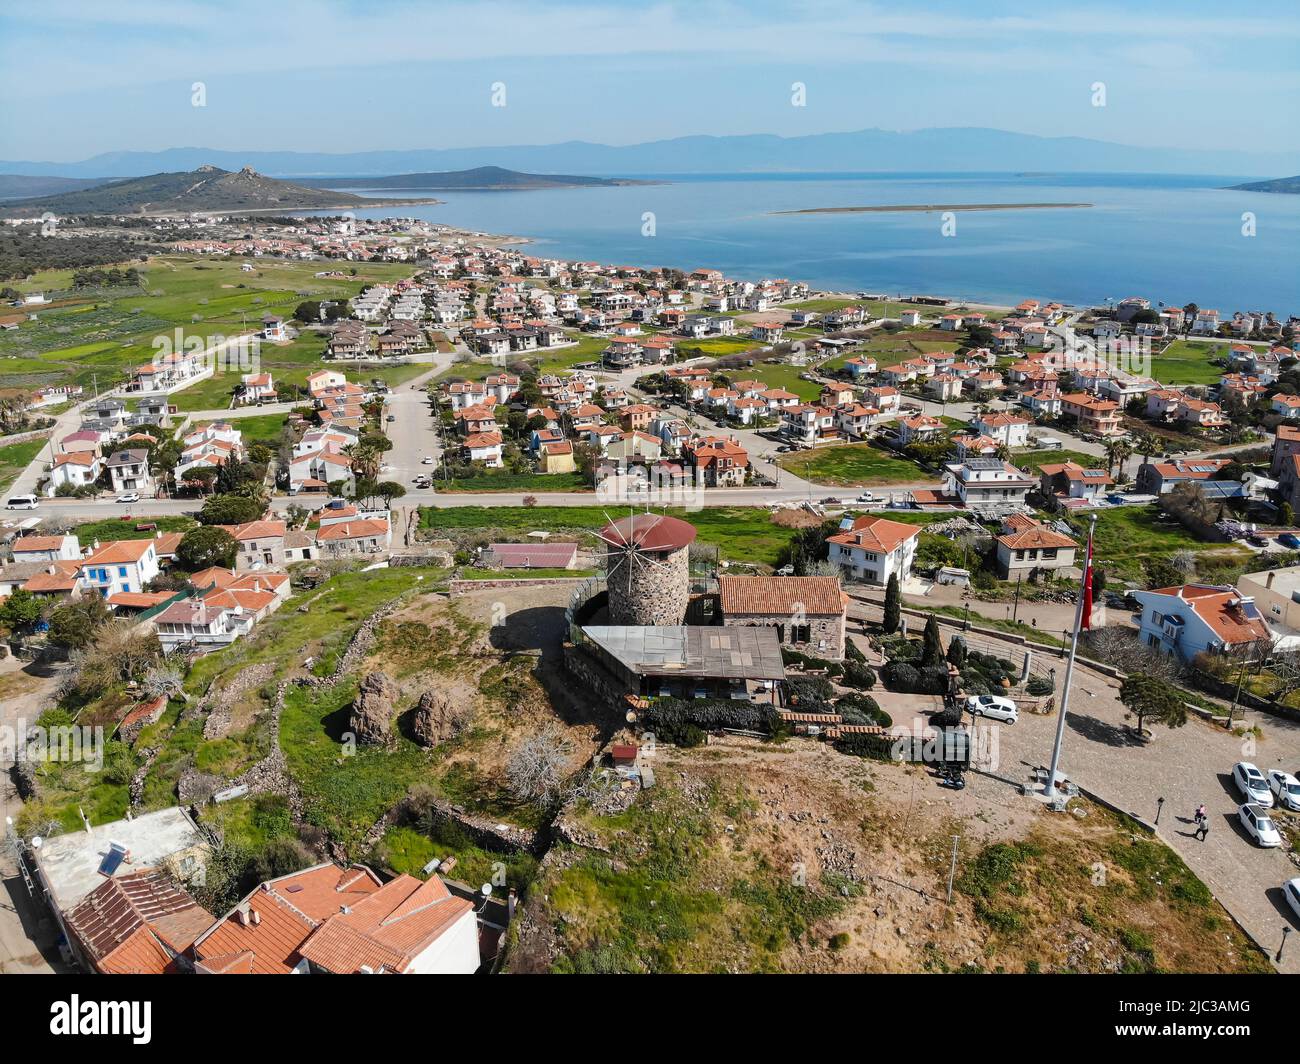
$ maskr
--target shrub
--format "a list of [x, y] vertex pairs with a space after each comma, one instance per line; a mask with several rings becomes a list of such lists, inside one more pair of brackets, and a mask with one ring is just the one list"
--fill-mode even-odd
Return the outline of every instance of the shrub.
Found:
[[798, 706], [800, 712], [818, 712], [819, 710], [810, 707], [827, 704], [834, 695], [834, 688], [830, 681], [821, 677], [796, 677], [786, 679], [786, 690], [790, 701]]
[[658, 734], [667, 734], [665, 730], [689, 724], [704, 730], [731, 728], [746, 730], [769, 730], [776, 719], [775, 710], [770, 706], [756, 704], [743, 700], [713, 699], [661, 699], [651, 704], [641, 715], [644, 727]]
[[1026, 689], [1027, 693], [1033, 696], [1040, 697], [1051, 695], [1054, 690], [1054, 683], [1051, 678], [1036, 676], [1030, 678], [1026, 685]]
[[843, 697], [836, 703], [834, 708], [843, 718], [845, 723], [873, 725], [887, 727], [892, 724], [892, 717], [882, 710], [876, 700], [869, 695], [854, 693]]
[[852, 662], [843, 670], [843, 683], [847, 686], [864, 690], [870, 690], [874, 687], [876, 680], [874, 670], [864, 663]]
[[948, 690], [948, 675], [946, 666], [931, 666], [919, 669], [907, 662], [890, 661], [882, 671], [882, 677], [887, 687], [891, 690], [904, 693], [918, 693], [941, 694]]
[[867, 659], [862, 650], [851, 640], [845, 640], [845, 656], [848, 660], [861, 663], [865, 663]]

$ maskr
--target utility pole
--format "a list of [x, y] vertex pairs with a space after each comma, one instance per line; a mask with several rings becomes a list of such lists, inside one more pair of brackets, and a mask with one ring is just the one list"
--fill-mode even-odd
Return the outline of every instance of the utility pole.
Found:
[[1018, 577], [1013, 605], [1012, 618], [1013, 623], [1016, 621], [1018, 613], [1018, 604], [1023, 577], [1023, 572]]

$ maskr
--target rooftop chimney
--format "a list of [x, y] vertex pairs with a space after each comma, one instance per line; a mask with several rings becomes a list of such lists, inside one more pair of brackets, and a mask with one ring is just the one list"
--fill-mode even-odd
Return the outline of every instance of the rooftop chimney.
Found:
[[1267, 575], [1266, 582], [1266, 588], [1270, 588], [1273, 586], [1275, 575], [1275, 571], [1269, 571]]

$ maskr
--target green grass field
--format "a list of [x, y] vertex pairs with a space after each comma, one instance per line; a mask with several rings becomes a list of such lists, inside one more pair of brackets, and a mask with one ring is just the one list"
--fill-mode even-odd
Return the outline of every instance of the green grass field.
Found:
[[[1171, 518], [1162, 517], [1153, 507], [1122, 507], [1098, 512], [1094, 548], [1095, 556], [1099, 563], [1127, 578], [1139, 579], [1143, 573], [1142, 564], [1147, 558], [1156, 557], [1167, 560], [1175, 551], [1188, 550], [1200, 555], [1210, 555], [1227, 560], [1250, 556], [1248, 551], [1219, 544], [1206, 543], [1198, 539]], [[1072, 521], [1081, 543], [1086, 540], [1088, 521], [1081, 517]]]
[[1105, 468], [1106, 462], [1104, 457], [1071, 450], [1037, 450], [1014, 452], [1011, 459], [1012, 463], [1023, 470], [1037, 472], [1045, 465], [1073, 462], [1086, 468]]
[[[256, 329], [265, 312], [288, 316], [304, 298], [350, 298], [369, 283], [409, 276], [412, 267], [400, 264], [357, 264], [355, 277], [318, 279], [313, 275], [325, 268], [320, 262], [258, 262], [252, 272], [242, 272], [240, 260], [225, 261], [173, 255], [152, 258], [141, 268], [145, 275], [144, 289], [100, 290], [86, 295], [65, 291], [72, 281], [69, 271], [45, 271], [16, 286], [22, 291], [43, 291], [69, 303], [36, 310], [36, 320], [23, 321], [17, 330], [0, 333], [0, 387], [31, 387], [70, 380], [88, 387], [96, 380], [101, 390], [121, 382], [134, 367], [148, 362], [158, 350], [154, 341], [162, 336], [174, 345], [177, 328], [184, 337], [234, 336]], [[304, 378], [323, 350], [323, 338], [313, 333], [288, 344], [262, 346], [263, 366], [280, 376]], [[207, 381], [175, 396], [178, 407], [188, 410], [224, 407], [237, 376], [232, 374]]]
[[835, 445], [794, 453], [783, 457], [780, 461], [781, 467], [801, 478], [825, 485], [856, 487], [905, 483], [925, 479], [925, 475], [911, 462], [897, 457], [867, 442], [844, 445]]
[[[289, 414], [269, 414], [230, 419], [229, 423], [242, 433], [242, 442], [246, 448], [255, 442], [261, 442], [273, 447], [278, 443], [283, 429], [288, 420]], [[195, 422], [193, 427], [197, 428], [211, 422]]]
[[49, 444], [47, 439], [37, 439], [21, 443], [0, 446], [0, 487], [7, 488], [31, 462]]
[[1166, 384], [1215, 384], [1226, 370], [1212, 363], [1210, 359], [1227, 355], [1228, 343], [1191, 342], [1186, 340], [1174, 340], [1163, 353], [1152, 355], [1152, 374], [1156, 380]]
[[[608, 519], [627, 515], [627, 506], [516, 507], [502, 506], [466, 506], [451, 508], [426, 508], [421, 511], [422, 527], [431, 531], [449, 533], [476, 530], [519, 537], [533, 531], [548, 531], [556, 533], [590, 533], [604, 526]], [[697, 511], [669, 508], [666, 512], [687, 521], [697, 529], [699, 542], [717, 545], [725, 559], [768, 565], [779, 564], [794, 531], [775, 524], [768, 510], [750, 507], [710, 507]]]
[[759, 362], [755, 366], [725, 371], [733, 383], [743, 380], [761, 380], [771, 388], [781, 389], [800, 396], [803, 401], [815, 400], [820, 394], [822, 386], [818, 382], [800, 379], [800, 374], [806, 372], [809, 368], [790, 365], [785, 363], [767, 364]]

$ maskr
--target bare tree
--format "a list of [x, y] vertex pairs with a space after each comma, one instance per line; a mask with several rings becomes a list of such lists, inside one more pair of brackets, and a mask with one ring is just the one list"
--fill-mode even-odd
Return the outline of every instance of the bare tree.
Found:
[[1170, 559], [1170, 564], [1185, 576], [1191, 577], [1196, 571], [1197, 560], [1194, 551], [1184, 549], [1174, 552]]
[[1169, 682], [1178, 681], [1185, 670], [1178, 656], [1163, 653], [1141, 644], [1136, 631], [1118, 626], [1110, 625], [1083, 633], [1080, 638], [1080, 650], [1089, 658], [1109, 664], [1127, 674], [1140, 673]]
[[182, 695], [184, 671], [176, 665], [165, 662], [147, 670], [141, 684], [143, 692], [151, 699], [176, 697]]
[[519, 799], [544, 806], [550, 802], [559, 794], [563, 780], [565, 764], [571, 751], [571, 744], [559, 729], [551, 728], [526, 738], [512, 753], [506, 767], [509, 790]]

